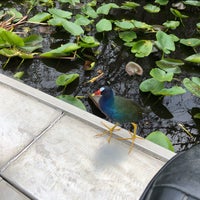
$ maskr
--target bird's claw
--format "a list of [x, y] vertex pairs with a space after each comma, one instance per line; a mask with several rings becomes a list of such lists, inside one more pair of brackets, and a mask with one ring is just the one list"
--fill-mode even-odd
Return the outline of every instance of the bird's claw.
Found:
[[116, 123], [113, 127], [110, 127], [103, 122], [101, 122], [108, 130], [103, 131], [102, 133], [96, 135], [97, 137], [107, 135], [105, 134], [109, 134], [108, 141], [109, 144], [110, 142], [114, 131], [118, 131], [121, 129], [116, 127], [120, 124]]

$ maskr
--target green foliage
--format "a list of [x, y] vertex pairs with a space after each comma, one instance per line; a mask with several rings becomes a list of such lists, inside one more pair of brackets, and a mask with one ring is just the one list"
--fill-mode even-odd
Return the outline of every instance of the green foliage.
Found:
[[108, 15], [108, 14], [110, 10], [110, 9], [115, 8], [119, 8], [119, 6], [117, 4], [113, 3], [109, 3], [105, 4], [104, 2], [104, 4], [100, 6], [97, 10], [97, 14], [101, 14]]
[[101, 19], [96, 25], [96, 28], [98, 32], [111, 31], [112, 29], [112, 22], [111, 24], [110, 20], [105, 19]]
[[200, 63], [200, 53], [196, 53], [198, 54], [194, 54], [184, 59], [187, 60], [185, 61], [196, 63]]
[[47, 20], [51, 17], [51, 14], [50, 14], [46, 12], [41, 12], [43, 13], [39, 13], [35, 15], [27, 21], [31, 22], [35, 22], [38, 23], [43, 22]]
[[200, 78], [196, 77], [192, 77], [191, 81], [189, 78], [185, 78], [183, 81], [184, 86], [193, 94], [198, 97], [200, 97]]
[[174, 41], [171, 35], [169, 35], [162, 31], [158, 31], [156, 34], [156, 37], [157, 41], [155, 43], [159, 49], [160, 49], [166, 54], [170, 54], [171, 51], [175, 51], [175, 46]]
[[[165, 68], [165, 71], [161, 69], [157, 68], [155, 68], [150, 71], [150, 75], [153, 77], [143, 81], [140, 85], [140, 90], [143, 92], [150, 92], [155, 95], [170, 96], [176, 95], [183, 94], [186, 92], [182, 87], [178, 86], [173, 86], [170, 88], [165, 88], [165, 83], [167, 82], [171, 82], [173, 78], [175, 70], [166, 70]], [[163, 60], [159, 62], [159, 65], [163, 66], [161, 65], [166, 62], [165, 61], [165, 59], [163, 62]], [[166, 66], [165, 67], [166, 69]]]
[[13, 77], [17, 79], [21, 79], [24, 74], [24, 72], [22, 71], [15, 73]]
[[160, 8], [159, 7], [152, 4], [146, 4], [144, 7], [145, 10], [150, 13], [156, 13], [160, 12]]
[[152, 51], [153, 44], [152, 43], [150, 40], [140, 40], [136, 42], [133, 42], [132, 45], [131, 52], [136, 54], [134, 55], [137, 57], [141, 57], [148, 56]]
[[43, 57], [50, 58], [62, 57], [70, 55], [70, 53], [74, 52], [75, 51], [80, 48], [80, 46], [74, 43], [68, 43], [66, 44], [60, 46], [62, 47], [59, 47], [48, 52], [43, 53], [39, 56]]
[[155, 0], [155, 3], [157, 3], [161, 5], [167, 5], [169, 1], [170, 0]]
[[70, 95], [59, 95], [61, 96], [57, 96], [57, 98], [66, 102], [79, 108], [83, 110], [86, 110], [86, 108], [84, 104], [83, 105], [82, 101], [77, 98]]
[[127, 1], [123, 3], [122, 4], [121, 8], [124, 9], [135, 9], [137, 7], [141, 5], [132, 1]]
[[181, 38], [180, 43], [187, 46], [195, 47], [200, 45], [200, 39], [194, 38], [189, 38], [187, 39], [182, 39]]
[[80, 74], [73, 73], [75, 74], [63, 74], [57, 77], [56, 81], [56, 85], [60, 86], [64, 86], [65, 87], [71, 83], [80, 76], [78, 75]]
[[182, 2], [185, 4], [188, 5], [196, 6], [200, 6], [200, 2], [196, 0], [187, 0]]
[[163, 133], [160, 131], [156, 131], [151, 133], [145, 138], [148, 140], [161, 146], [173, 152], [174, 152], [174, 148], [172, 143], [168, 137]]
[[162, 24], [166, 27], [166, 28], [174, 30], [175, 29], [180, 25], [180, 22], [178, 21], [167, 21]]

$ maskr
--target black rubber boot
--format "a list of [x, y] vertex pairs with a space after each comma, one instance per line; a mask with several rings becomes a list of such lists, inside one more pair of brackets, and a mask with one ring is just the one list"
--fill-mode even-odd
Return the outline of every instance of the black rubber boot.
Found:
[[200, 144], [199, 144], [184, 152], [178, 154], [166, 163], [151, 181], [140, 198], [140, 200], [200, 200]]

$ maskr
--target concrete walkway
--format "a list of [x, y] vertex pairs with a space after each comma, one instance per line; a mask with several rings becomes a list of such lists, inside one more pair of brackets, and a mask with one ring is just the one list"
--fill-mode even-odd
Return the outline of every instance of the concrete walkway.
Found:
[[[98, 200], [109, 200], [113, 199], [122, 200], [129, 199], [134, 200], [139, 198], [148, 183], [151, 179], [167, 160], [175, 155], [171, 152], [146, 140], [136, 140], [132, 153], [128, 155], [130, 141], [119, 141], [114, 138], [111, 140], [111, 144], [107, 144], [107, 137], [95, 137], [95, 135], [105, 130], [101, 123], [104, 120], [30, 87], [20, 82], [0, 74], [0, 182], [0, 200], [24, 200], [28, 199], [55, 200], [93, 199]], [[122, 129], [115, 133], [121, 137], [127, 137], [128, 133], [126, 130]]]

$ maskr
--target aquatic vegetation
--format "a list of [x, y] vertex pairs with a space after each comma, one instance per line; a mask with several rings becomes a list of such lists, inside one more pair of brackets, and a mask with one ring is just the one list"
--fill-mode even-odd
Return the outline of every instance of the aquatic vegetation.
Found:
[[[200, 97], [199, 80], [197, 76], [193, 75], [186, 77], [182, 75], [183, 68], [189, 65], [195, 68], [199, 68], [200, 60], [200, 52], [199, 54], [200, 42], [199, 36], [200, 30], [200, 22], [197, 21], [191, 37], [180, 33], [185, 32], [192, 16], [192, 12], [188, 12], [187, 9], [194, 8], [199, 9], [200, 5], [199, 1], [186, 0], [175, 4], [170, 4], [170, 0], [157, 0], [147, 3], [140, 1], [127, 1], [120, 3], [103, 3], [93, 0], [85, 2], [78, 0], [28, 0], [23, 5], [23, 10], [18, 10], [18, 8], [3, 9], [3, 4], [2, 2], [0, 14], [0, 55], [7, 59], [2, 65], [4, 71], [13, 58], [21, 58], [20, 62], [16, 67], [15, 77], [19, 79], [24, 77], [21, 67], [25, 60], [32, 60], [36, 59], [47, 60], [53, 59], [74, 61], [75, 60], [81, 60], [85, 65], [81, 69], [85, 72], [89, 73], [96, 70], [96, 60], [100, 58], [101, 46], [103, 41], [111, 32], [115, 41], [112, 43], [113, 49], [117, 49], [121, 45], [135, 60], [138, 64], [143, 59], [153, 55], [155, 59], [149, 71], [142, 65], [145, 77], [140, 79], [141, 81], [139, 89], [147, 95], [152, 94], [160, 97], [179, 95], [189, 92], [197, 97]], [[69, 84], [78, 79], [79, 74], [73, 73], [61, 74], [55, 81], [56, 86], [63, 88], [60, 98], [70, 102], [75, 105], [77, 98], [73, 96], [69, 97], [63, 96]], [[85, 81], [79, 84], [91, 84], [107, 77], [112, 78], [103, 71], [99, 75], [94, 74]], [[154, 23], [161, 13], [161, 12], [166, 14], [168, 18], [164, 21], [158, 21], [158, 25]], [[62, 39], [54, 39], [53, 34], [59, 31], [62, 35]], [[137, 17], [141, 12], [150, 17], [142, 20]], [[195, 119], [199, 119], [198, 113], [191, 116]], [[47, 37], [49, 40], [49, 45], [45, 46]], [[123, 13], [118, 16], [116, 13]], [[176, 53], [184, 51], [184, 53]]]

